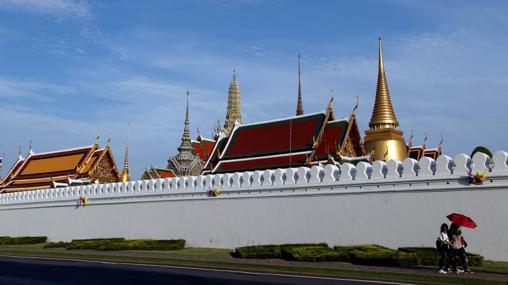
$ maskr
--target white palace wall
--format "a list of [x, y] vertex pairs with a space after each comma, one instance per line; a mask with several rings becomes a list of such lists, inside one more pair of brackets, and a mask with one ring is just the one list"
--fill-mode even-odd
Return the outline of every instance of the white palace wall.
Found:
[[[477, 153], [472, 159], [462, 153], [453, 158], [443, 155], [435, 161], [425, 157], [418, 161], [407, 159], [402, 162], [392, 160], [387, 163], [375, 161], [372, 165], [364, 162], [354, 165], [345, 163], [340, 168], [331, 165], [212, 175], [82, 186], [4, 194], [0, 194], [0, 236], [47, 236], [52, 241], [66, 241], [78, 238], [120, 237], [130, 238], [185, 239], [188, 246], [199, 247], [231, 248], [248, 245], [314, 242], [326, 242], [332, 245], [340, 245], [374, 243], [394, 248], [405, 246], [433, 246], [441, 223], [448, 222], [445, 216], [455, 211], [471, 216], [479, 224], [475, 230], [464, 229], [463, 233], [469, 244], [468, 251], [479, 253], [489, 259], [508, 261], [508, 152], [497, 151], [492, 159], [482, 153]], [[467, 171], [488, 171], [488, 179], [481, 185], [469, 185]], [[78, 206], [79, 197], [88, 197], [88, 205]], [[220, 189], [220, 195], [212, 197], [207, 194], [212, 189]]]

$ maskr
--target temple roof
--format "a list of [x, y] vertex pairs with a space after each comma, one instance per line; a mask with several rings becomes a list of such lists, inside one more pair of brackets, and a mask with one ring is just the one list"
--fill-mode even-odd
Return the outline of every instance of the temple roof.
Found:
[[150, 167], [152, 168], [146, 169], [142, 176], [142, 179], [152, 179], [165, 178], [169, 178], [176, 177], [175, 173], [171, 170], [170, 169], [158, 168]]
[[343, 119], [341, 120], [331, 121], [326, 124], [322, 138], [321, 142], [317, 148], [316, 153], [318, 159], [326, 159], [328, 156], [328, 154], [334, 154], [338, 153], [347, 131], [349, 122], [348, 119]]
[[199, 135], [196, 140], [192, 140], [192, 145], [196, 153], [200, 158], [200, 159], [204, 161], [208, 160], [209, 157], [212, 152], [213, 149], [215, 144], [215, 141], [210, 139], [203, 138], [203, 137]]
[[343, 147], [347, 135], [353, 125], [357, 128], [354, 113], [350, 119], [334, 120], [331, 104], [331, 100], [327, 112], [322, 112], [242, 125], [236, 125], [229, 136], [223, 136], [219, 138], [205, 167], [204, 173], [215, 173], [270, 169], [308, 165], [315, 161], [326, 160], [329, 155], [336, 156]]
[[219, 160], [220, 155], [224, 149], [225, 146], [229, 138], [225, 135], [220, 135], [217, 139], [217, 140], [205, 165], [203, 169], [204, 172], [210, 172], [217, 164]]
[[17, 161], [9, 171], [3, 182], [3, 186], [1, 191], [16, 191], [33, 189], [50, 188], [53, 186], [53, 182], [64, 182], [71, 178], [75, 178], [87, 177], [90, 172], [94, 169], [103, 156], [110, 155], [113, 162], [113, 167], [116, 169], [109, 146], [103, 149], [98, 149], [98, 144], [71, 149], [40, 153], [31, 152], [25, 159]]
[[221, 160], [226, 159], [240, 158], [296, 152], [310, 150], [318, 136], [326, 116], [325, 112], [317, 113], [286, 118], [257, 123], [248, 124], [236, 126], [231, 133], [227, 143], [220, 157]]

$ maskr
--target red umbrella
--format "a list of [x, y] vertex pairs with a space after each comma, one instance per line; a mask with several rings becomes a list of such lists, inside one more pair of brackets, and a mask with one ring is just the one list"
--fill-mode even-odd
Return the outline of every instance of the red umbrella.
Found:
[[457, 213], [453, 213], [447, 216], [447, 217], [451, 222], [459, 225], [464, 227], [471, 228], [476, 228], [477, 226], [477, 224], [469, 217], [462, 214]]

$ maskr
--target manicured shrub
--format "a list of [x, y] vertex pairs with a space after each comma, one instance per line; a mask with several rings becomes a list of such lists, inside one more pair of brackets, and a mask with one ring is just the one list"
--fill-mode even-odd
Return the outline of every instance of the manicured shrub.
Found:
[[0, 237], [0, 244], [3, 245], [14, 245], [31, 244], [35, 244], [44, 243], [47, 241], [47, 237], [43, 236], [29, 237], [12, 237], [2, 236], [4, 237]]
[[121, 242], [125, 240], [124, 238], [105, 238], [101, 239], [82, 239], [72, 240], [69, 246], [67, 246], [67, 249], [71, 250], [78, 249], [89, 249], [96, 250], [102, 246], [112, 243], [119, 242]]
[[185, 240], [181, 239], [177, 240], [159, 240], [143, 239], [138, 240], [129, 240], [113, 242], [107, 243], [97, 248], [97, 250], [102, 251], [132, 250], [179, 250], [185, 248]]
[[396, 260], [397, 258], [397, 265], [405, 267], [418, 265], [418, 259], [416, 253], [410, 253], [398, 252], [397, 255]]
[[[316, 251], [319, 247], [320, 248], [325, 250], [329, 248], [327, 243], [303, 243], [299, 244], [286, 244], [280, 245], [281, 257], [282, 259], [289, 260], [296, 260], [296, 256], [293, 256], [293, 252], [295, 248], [306, 248], [309, 250], [312, 248]], [[300, 249], [299, 252], [303, 251], [304, 250]]]
[[332, 249], [327, 246], [325, 247], [320, 245], [316, 246], [308, 246], [297, 246], [285, 247], [281, 249], [281, 255], [284, 259], [288, 260], [301, 261], [316, 262], [329, 261], [347, 261], [348, 257]]
[[70, 242], [65, 242], [59, 241], [61, 242], [52, 242], [45, 244], [43, 248], [65, 248], [70, 245]]
[[390, 249], [382, 249], [365, 251], [357, 249], [350, 251], [350, 261], [355, 264], [369, 265], [388, 266], [397, 266], [397, 251]]
[[281, 258], [281, 253], [279, 245], [260, 245], [256, 246], [252, 246], [240, 247], [236, 248], [232, 255], [233, 257], [242, 258], [266, 259], [274, 259]]
[[109, 238], [107, 239], [94, 239], [72, 240], [70, 244], [67, 247], [67, 249], [90, 249], [104, 251], [127, 250], [177, 250], [185, 248], [185, 240], [181, 239], [177, 240], [155, 240], [149, 239], [127, 240], [123, 238]]
[[[417, 264], [425, 266], [438, 266], [440, 256], [436, 249], [432, 247], [403, 247], [398, 249], [399, 251], [407, 253], [412, 253], [416, 254], [417, 258]], [[483, 262], [483, 257], [479, 255], [471, 253], [466, 253], [468, 260], [469, 265], [474, 266], [481, 266]]]
[[439, 254], [435, 248], [429, 247], [404, 247], [397, 249], [401, 252], [409, 253], [413, 253], [416, 254], [417, 258], [417, 263], [418, 265], [429, 266], [437, 266], [438, 264], [439, 258]]
[[471, 253], [466, 253], [466, 254], [468, 261], [469, 266], [482, 266], [484, 260], [483, 256], [477, 254]]

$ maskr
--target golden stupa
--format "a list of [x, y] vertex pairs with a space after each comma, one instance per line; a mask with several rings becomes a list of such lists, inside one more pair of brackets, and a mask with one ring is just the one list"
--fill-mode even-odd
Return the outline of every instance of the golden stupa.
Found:
[[367, 153], [373, 152], [373, 156], [374, 160], [387, 160], [394, 159], [402, 161], [407, 157], [407, 147], [405, 143], [402, 131], [398, 130], [399, 122], [398, 122], [392, 105], [386, 78], [382, 53], [381, 38], [379, 38], [379, 65], [377, 86], [375, 103], [369, 125], [370, 130], [366, 130], [366, 135], [364, 139], [364, 146]]

